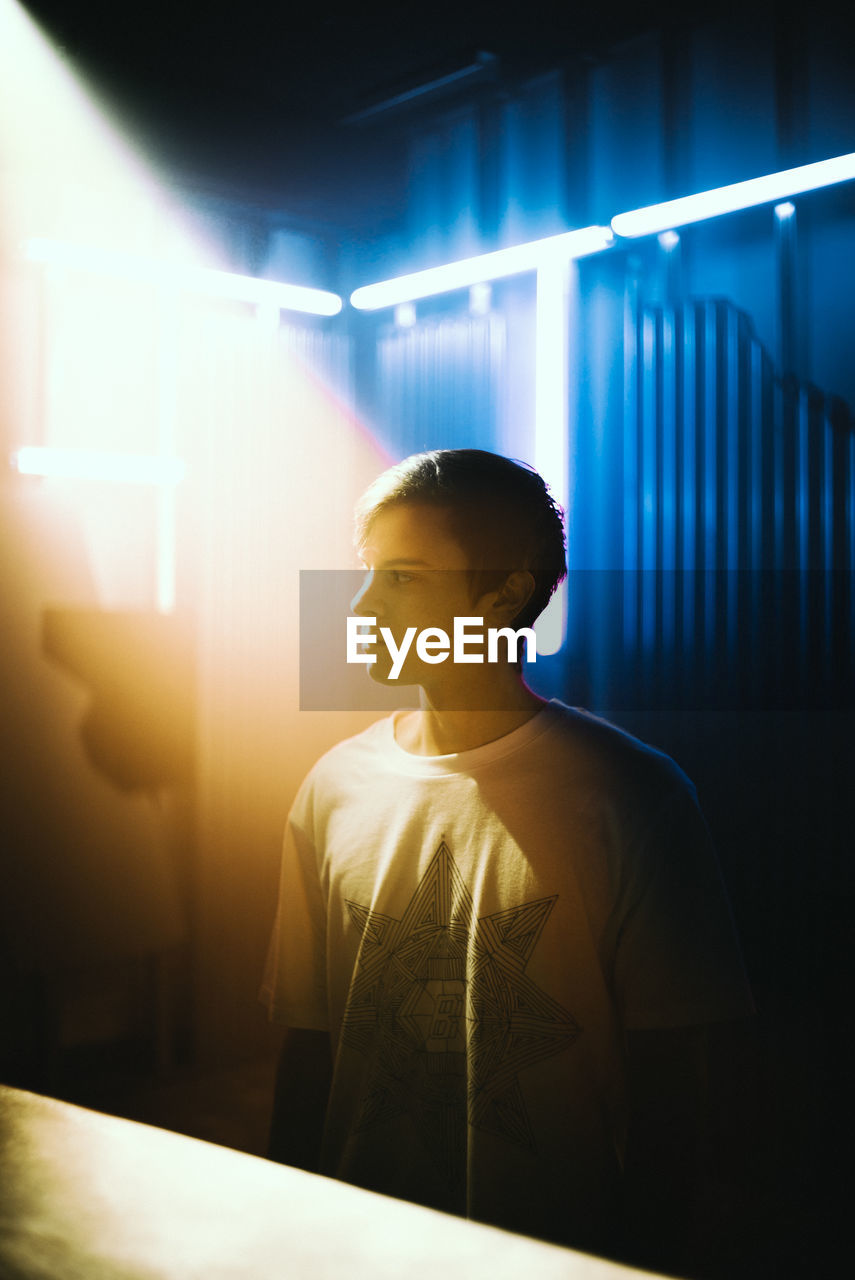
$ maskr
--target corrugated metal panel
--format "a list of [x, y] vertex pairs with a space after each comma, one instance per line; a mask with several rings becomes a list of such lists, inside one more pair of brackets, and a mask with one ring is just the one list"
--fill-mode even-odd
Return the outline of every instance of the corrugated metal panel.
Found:
[[376, 414], [380, 428], [398, 456], [433, 448], [477, 447], [495, 450], [497, 425], [502, 420], [502, 393], [505, 382], [506, 327], [503, 315], [495, 312], [482, 316], [461, 316], [430, 319], [408, 328], [391, 328], [379, 337], [377, 352], [377, 397]]
[[673, 705], [690, 700], [737, 705], [838, 705], [852, 694], [853, 569], [855, 565], [855, 434], [849, 409], [807, 385], [779, 380], [747, 317], [726, 301], [701, 300], [674, 307], [638, 307], [625, 326], [625, 409], [623, 452], [624, 551], [623, 614], [618, 658], [624, 695]]

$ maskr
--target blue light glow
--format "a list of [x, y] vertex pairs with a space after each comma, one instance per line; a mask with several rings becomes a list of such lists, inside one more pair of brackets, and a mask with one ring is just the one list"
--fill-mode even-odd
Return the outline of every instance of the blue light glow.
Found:
[[398, 327], [407, 328], [415, 325], [417, 318], [416, 309], [412, 302], [405, 302], [396, 306], [394, 314], [395, 323]]
[[677, 232], [669, 230], [659, 234], [658, 240], [661, 247], [666, 251], [670, 251], [676, 248], [680, 242], [680, 238]]
[[775, 216], [781, 221], [791, 218], [795, 213], [795, 205], [791, 202], [787, 201], [775, 206]]
[[490, 312], [492, 299], [492, 290], [489, 282], [478, 282], [470, 287], [469, 296], [469, 313], [474, 316], [486, 315]]
[[244, 276], [208, 268], [176, 264], [127, 253], [43, 238], [31, 238], [24, 243], [25, 256], [30, 260], [176, 289], [273, 308], [327, 316], [338, 314], [342, 308], [342, 300], [338, 295], [322, 290]]
[[352, 292], [350, 301], [355, 308], [362, 310], [375, 310], [467, 287], [599, 252], [612, 246], [613, 238], [608, 228], [592, 226], [529, 242], [361, 287]]
[[611, 226], [617, 235], [630, 238], [653, 234], [768, 202], [783, 200], [794, 195], [855, 178], [855, 152], [714, 189], [655, 205], [619, 214], [612, 219]]
[[[569, 264], [565, 261], [550, 268], [537, 270], [535, 345], [535, 416], [534, 467], [548, 481], [556, 501], [567, 511], [568, 421], [569, 279]], [[545, 656], [559, 652], [566, 636], [566, 591], [563, 583], [536, 622], [538, 652]]]

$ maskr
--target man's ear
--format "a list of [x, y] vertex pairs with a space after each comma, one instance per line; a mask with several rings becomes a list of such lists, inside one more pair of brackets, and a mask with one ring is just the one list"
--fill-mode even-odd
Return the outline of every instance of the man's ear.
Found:
[[480, 598], [478, 605], [487, 627], [496, 627], [507, 626], [523, 609], [530, 599], [535, 589], [535, 578], [529, 570], [516, 570], [507, 575], [500, 589], [487, 592]]

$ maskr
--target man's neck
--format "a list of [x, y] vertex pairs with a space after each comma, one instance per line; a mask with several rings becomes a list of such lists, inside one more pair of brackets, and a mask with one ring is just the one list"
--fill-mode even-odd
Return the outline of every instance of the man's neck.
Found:
[[489, 700], [480, 702], [480, 707], [436, 706], [423, 692], [421, 708], [402, 717], [396, 723], [395, 734], [398, 745], [412, 754], [426, 756], [450, 754], [470, 750], [496, 740], [517, 729], [540, 711], [547, 701], [535, 694], [519, 677]]

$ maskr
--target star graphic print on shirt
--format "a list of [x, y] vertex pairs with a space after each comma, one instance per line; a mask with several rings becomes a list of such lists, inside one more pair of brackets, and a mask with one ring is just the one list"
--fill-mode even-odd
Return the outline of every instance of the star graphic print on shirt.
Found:
[[473, 900], [444, 840], [425, 872], [400, 921], [348, 900], [347, 907], [361, 935], [360, 952], [342, 1027], [342, 1041], [370, 1060], [372, 1084], [362, 1099], [358, 1125], [359, 1130], [406, 1114], [448, 1185], [455, 1186], [463, 1176], [467, 1124], [531, 1151], [535, 1146], [519, 1082], [521, 1071], [570, 1047], [582, 1031], [574, 1017], [533, 982], [524, 972], [557, 898], [550, 896], [473, 920]]

